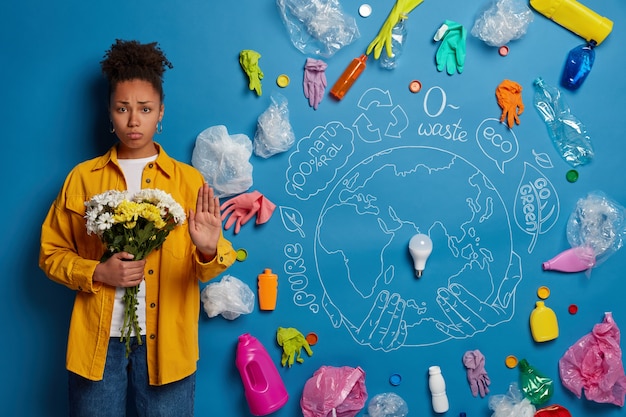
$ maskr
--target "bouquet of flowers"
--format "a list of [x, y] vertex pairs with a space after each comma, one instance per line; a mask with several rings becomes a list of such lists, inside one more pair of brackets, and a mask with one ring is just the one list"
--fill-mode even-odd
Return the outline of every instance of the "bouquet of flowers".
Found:
[[[87, 233], [98, 235], [107, 248], [101, 260], [103, 263], [115, 253], [124, 251], [133, 254], [136, 260], [141, 260], [148, 256], [153, 250], [161, 246], [169, 234], [176, 226], [184, 224], [186, 218], [184, 210], [181, 205], [174, 200], [170, 194], [158, 189], [142, 189], [130, 198], [126, 191], [110, 190], [92, 197], [89, 201], [85, 202], [86, 210], [85, 214]], [[141, 330], [138, 323], [137, 312], [137, 295], [139, 286], [126, 288], [123, 299], [124, 305], [124, 317], [121, 341], [126, 341], [126, 354], [130, 353], [130, 339], [133, 332], [138, 336]], [[142, 338], [138, 338], [140, 345]]]

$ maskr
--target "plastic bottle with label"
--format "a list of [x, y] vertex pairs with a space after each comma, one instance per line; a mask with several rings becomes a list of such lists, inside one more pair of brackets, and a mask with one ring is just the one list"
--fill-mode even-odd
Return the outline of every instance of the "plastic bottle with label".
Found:
[[245, 396], [251, 413], [256, 416], [263, 416], [275, 412], [286, 404], [288, 400], [288, 393], [275, 365], [265, 348], [260, 341], [248, 333], [244, 333], [239, 338], [236, 353], [236, 366], [240, 374], [244, 388]]
[[383, 50], [380, 56], [380, 64], [382, 68], [391, 70], [397, 67], [399, 57], [402, 55], [404, 44], [406, 40], [407, 32], [405, 23], [405, 19], [401, 19], [392, 27], [391, 40], [391, 46], [392, 56], [388, 56], [386, 50]]
[[262, 274], [258, 275], [258, 286], [259, 308], [262, 310], [274, 310], [276, 306], [278, 282], [278, 276], [272, 272], [272, 269], [266, 268]]
[[574, 167], [587, 164], [593, 159], [594, 154], [590, 138], [583, 123], [573, 114], [563, 98], [559, 89], [544, 82], [543, 78], [539, 77], [533, 83], [535, 91], [533, 101], [535, 107], [545, 123], [550, 137], [554, 145], [564, 160]]
[[449, 409], [449, 404], [446, 392], [446, 384], [439, 366], [429, 366], [429, 380], [428, 384], [431, 392], [432, 402], [432, 406], [435, 413], [446, 413]]

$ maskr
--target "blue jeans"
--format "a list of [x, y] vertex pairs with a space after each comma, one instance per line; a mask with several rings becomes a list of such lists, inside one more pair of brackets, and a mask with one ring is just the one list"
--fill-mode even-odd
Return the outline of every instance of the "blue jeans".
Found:
[[118, 338], [110, 338], [104, 374], [102, 381], [91, 381], [69, 371], [69, 397], [70, 417], [122, 417], [126, 415], [127, 399], [133, 400], [138, 417], [193, 417], [194, 413], [195, 379], [195, 373], [182, 380], [160, 386], [149, 386], [145, 337], [143, 336], [143, 342], [140, 346], [134, 337], [132, 341], [132, 349], [127, 359], [125, 344]]

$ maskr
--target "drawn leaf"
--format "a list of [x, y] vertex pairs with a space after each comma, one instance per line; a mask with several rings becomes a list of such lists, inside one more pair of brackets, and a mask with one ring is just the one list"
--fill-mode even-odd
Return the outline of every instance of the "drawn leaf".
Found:
[[545, 169], [549, 169], [554, 167], [552, 163], [551, 159], [548, 154], [544, 153], [537, 153], [533, 148], [532, 153], [535, 158], [535, 161], [540, 167]]
[[290, 207], [280, 206], [279, 209], [281, 217], [283, 224], [288, 231], [293, 232], [298, 232], [303, 239], [305, 236], [303, 229], [302, 231], [303, 222], [303, 218], [300, 212], [295, 209]]

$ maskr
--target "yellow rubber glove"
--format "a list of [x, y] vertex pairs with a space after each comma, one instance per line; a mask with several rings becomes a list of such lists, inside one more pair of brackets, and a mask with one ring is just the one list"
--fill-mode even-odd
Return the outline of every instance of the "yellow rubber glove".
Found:
[[277, 341], [279, 345], [283, 347], [283, 352], [281, 360], [281, 365], [284, 366], [287, 364], [291, 367], [296, 359], [298, 363], [303, 363], [304, 360], [301, 356], [301, 349], [304, 348], [308, 355], [312, 356], [313, 353], [305, 337], [295, 328], [285, 328], [279, 327], [277, 331]]
[[396, 0], [396, 1], [388, 16], [375, 39], [370, 43], [366, 51], [367, 56], [374, 50], [374, 59], [379, 59], [379, 58], [384, 47], [388, 57], [393, 57], [392, 46], [392, 28], [402, 19], [407, 19], [410, 12], [416, 7], [424, 1], [422, 0]]
[[243, 50], [240, 52], [239, 61], [241, 66], [249, 79], [249, 89], [255, 91], [259, 97], [262, 95], [261, 79], [265, 76], [258, 65], [258, 61], [261, 56], [259, 53], [253, 50]]

